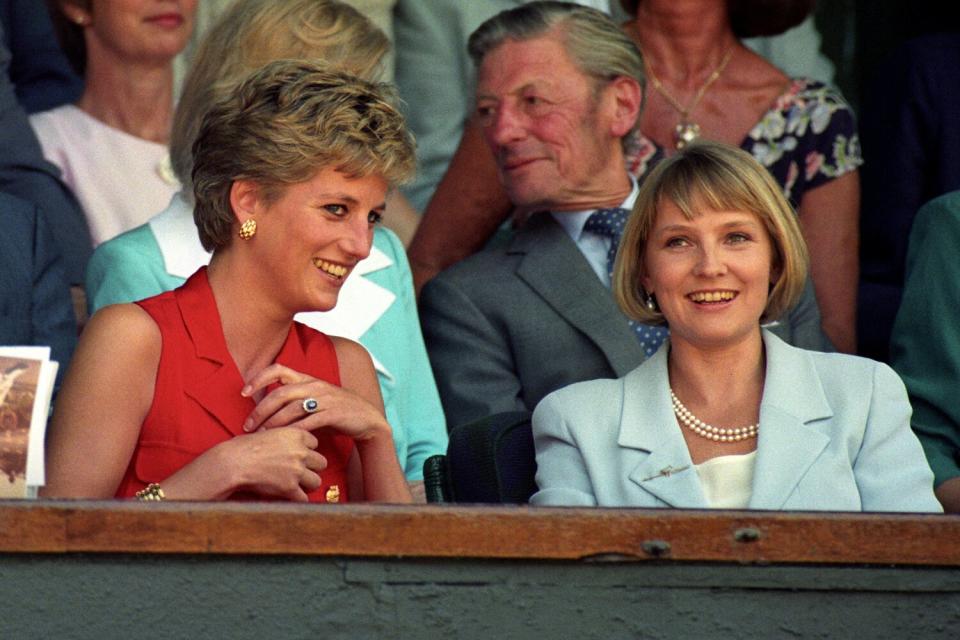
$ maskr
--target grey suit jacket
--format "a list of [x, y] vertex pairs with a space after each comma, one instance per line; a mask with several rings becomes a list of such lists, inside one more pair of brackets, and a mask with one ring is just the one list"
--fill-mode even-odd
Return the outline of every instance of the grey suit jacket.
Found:
[[[941, 512], [933, 491], [933, 475], [917, 439], [910, 428], [910, 407], [903, 383], [887, 365], [854, 356], [818, 353], [792, 348], [767, 331], [763, 332], [767, 361], [750, 508], [780, 510], [896, 511]], [[533, 430], [537, 454], [539, 491], [531, 499], [532, 504], [699, 508], [709, 507], [671, 405], [666, 347], [622, 379], [581, 382], [548, 395], [533, 414]]]
[[[488, 249], [449, 268], [426, 285], [421, 295], [421, 322], [449, 428], [502, 411], [532, 410], [545, 395], [569, 384], [589, 379], [621, 377], [644, 361], [644, 355], [627, 320], [567, 233], [547, 213], [533, 216], [504, 248]], [[831, 350], [830, 344], [820, 329], [820, 317], [810, 285], [797, 308], [773, 330], [791, 344], [816, 350]]]

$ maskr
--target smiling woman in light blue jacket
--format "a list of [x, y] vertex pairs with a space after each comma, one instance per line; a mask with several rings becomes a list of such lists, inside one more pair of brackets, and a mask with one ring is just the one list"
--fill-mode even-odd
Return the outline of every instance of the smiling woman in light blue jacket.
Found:
[[775, 321], [797, 301], [807, 271], [807, 253], [795, 217], [769, 174], [744, 151], [716, 143], [697, 143], [665, 161], [645, 180], [621, 242], [615, 273], [615, 293], [626, 314], [640, 323], [667, 324], [671, 337], [654, 356], [621, 379], [580, 382], [550, 394], [536, 408], [533, 418], [539, 492], [531, 499], [532, 504], [793, 510], [940, 512], [933, 491], [931, 470], [909, 425], [911, 410], [902, 381], [887, 365], [854, 356], [810, 352], [787, 345], [760, 325]]

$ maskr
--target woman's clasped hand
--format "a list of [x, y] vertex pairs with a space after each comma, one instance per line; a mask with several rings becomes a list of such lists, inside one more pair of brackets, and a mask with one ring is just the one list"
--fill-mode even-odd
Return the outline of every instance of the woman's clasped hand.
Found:
[[283, 427], [292, 427], [309, 431], [321, 428], [334, 429], [356, 440], [369, 440], [378, 436], [389, 435], [390, 429], [382, 413], [366, 400], [355, 393], [279, 364], [272, 364], [250, 379], [241, 392], [242, 396], [255, 398], [265, 392], [270, 385], [279, 384], [276, 388], [262, 396], [254, 410], [243, 424], [243, 430], [248, 432]]
[[[229, 440], [220, 445], [222, 452], [221, 460], [228, 463], [235, 471], [236, 477], [230, 484], [259, 495], [272, 496], [303, 502], [308, 501], [308, 493], [319, 488], [321, 484], [320, 474], [327, 465], [327, 459], [315, 450], [320, 441], [308, 431], [294, 427], [286, 427], [251, 434]], [[226, 498], [227, 493], [218, 498]]]

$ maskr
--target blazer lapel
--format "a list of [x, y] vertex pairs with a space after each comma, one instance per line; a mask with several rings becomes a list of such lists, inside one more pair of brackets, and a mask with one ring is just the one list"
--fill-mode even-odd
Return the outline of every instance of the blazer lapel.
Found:
[[225, 430], [235, 435], [243, 434], [242, 424], [256, 405], [251, 398], [240, 398], [240, 391], [244, 384], [241, 376], [227, 349], [214, 299], [207, 280], [205, 267], [191, 277], [175, 294], [185, 325], [193, 343], [197, 360], [196, 365], [184, 380], [184, 393], [195, 401], [217, 420]]
[[760, 422], [753, 490], [749, 505], [751, 509], [781, 510], [806, 473], [829, 443], [831, 437], [813, 423], [830, 418], [833, 414], [810, 356], [805, 351], [791, 347], [768, 331], [763, 331], [767, 359], [765, 383], [760, 414]]
[[524, 255], [516, 270], [517, 276], [525, 282], [555, 309], [558, 314], [594, 342], [604, 354], [616, 376], [622, 377], [643, 362], [644, 355], [625, 317], [616, 305], [610, 292], [597, 278], [572, 240], [547, 212], [532, 216], [525, 228], [516, 234], [507, 252]]
[[[708, 508], [697, 473], [676, 420], [669, 398], [669, 382], [667, 368], [667, 348], [661, 348], [644, 366], [636, 369], [625, 377], [623, 382], [624, 406], [618, 443], [620, 447], [636, 450], [632, 454], [626, 453], [626, 468], [633, 467], [627, 476], [639, 487], [672, 507], [687, 508]], [[630, 459], [636, 459], [635, 465], [631, 465]]]

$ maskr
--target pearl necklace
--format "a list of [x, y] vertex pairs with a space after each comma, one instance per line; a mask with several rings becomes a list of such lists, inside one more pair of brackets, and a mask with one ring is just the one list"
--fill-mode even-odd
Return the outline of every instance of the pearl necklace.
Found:
[[691, 100], [684, 106], [668, 92], [660, 80], [654, 73], [650, 64], [645, 58], [645, 71], [654, 88], [680, 116], [679, 122], [675, 128], [675, 146], [679, 151], [699, 138], [701, 131], [700, 125], [690, 119], [690, 115], [698, 105], [700, 101], [713, 83], [718, 80], [731, 58], [735, 48], [731, 46], [727, 51], [719, 64], [708, 77], [704, 84], [697, 90]]
[[692, 414], [680, 401], [671, 388], [670, 393], [674, 412], [680, 422], [699, 436], [718, 442], [736, 442], [757, 437], [760, 423], [736, 428], [727, 428], [715, 427], [705, 423]]

